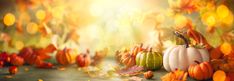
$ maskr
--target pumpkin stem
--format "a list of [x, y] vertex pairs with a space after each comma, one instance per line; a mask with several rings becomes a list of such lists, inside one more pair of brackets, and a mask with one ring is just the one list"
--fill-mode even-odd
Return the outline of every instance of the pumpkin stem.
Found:
[[200, 62], [196, 60], [194, 62], [198, 64], [200, 64]]
[[189, 42], [183, 35], [176, 31], [173, 33], [178, 37], [182, 39], [185, 43], [186, 44], [186, 48], [190, 47], [189, 46]]

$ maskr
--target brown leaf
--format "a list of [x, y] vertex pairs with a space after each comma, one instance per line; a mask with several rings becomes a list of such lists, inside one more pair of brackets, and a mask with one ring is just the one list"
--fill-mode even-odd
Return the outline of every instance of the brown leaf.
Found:
[[12, 78], [14, 77], [12, 75], [7, 75], [3, 77], [9, 79]]

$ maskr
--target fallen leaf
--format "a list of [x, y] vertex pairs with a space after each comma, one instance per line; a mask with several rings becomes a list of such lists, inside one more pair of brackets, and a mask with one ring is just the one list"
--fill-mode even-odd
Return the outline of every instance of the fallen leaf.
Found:
[[14, 77], [12, 75], [7, 75], [3, 77], [9, 79], [12, 78]]
[[119, 70], [117, 70], [117, 72], [119, 75], [126, 76], [132, 76], [137, 75], [143, 73], [141, 71], [145, 70], [144, 69], [143, 67], [139, 66], [133, 66], [129, 68], [123, 68]]
[[24, 71], [29, 71], [29, 68], [24, 68]]
[[67, 68], [62, 67], [58, 67], [57, 70], [63, 71]]
[[131, 77], [126, 81], [142, 81], [144, 79], [139, 77], [134, 76], [132, 77]]
[[42, 79], [38, 79], [38, 81], [44, 81]]

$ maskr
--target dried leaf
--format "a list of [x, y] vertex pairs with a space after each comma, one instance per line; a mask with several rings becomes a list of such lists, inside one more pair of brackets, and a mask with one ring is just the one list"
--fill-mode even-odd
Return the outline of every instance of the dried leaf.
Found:
[[95, 66], [101, 63], [106, 56], [108, 52], [108, 48], [104, 48], [103, 50], [97, 51], [96, 51], [92, 61], [91, 65]]
[[63, 71], [67, 68], [64, 67], [58, 67], [57, 70]]
[[42, 79], [38, 79], [38, 81], [44, 81]]
[[27, 71], [25, 72], [29, 71], [29, 68], [24, 68], [24, 71]]
[[162, 79], [160, 80], [165, 81], [186, 81], [187, 79], [188, 73], [183, 71], [177, 70], [176, 71], [168, 73], [160, 78]]
[[3, 77], [9, 79], [12, 78], [14, 77], [12, 75], [7, 75]]
[[142, 81], [144, 79], [139, 77], [134, 76], [132, 77], [131, 77], [126, 81]]
[[197, 0], [168, 0], [169, 4], [169, 5], [174, 11], [179, 12], [184, 12], [191, 13], [197, 10], [197, 5], [196, 7], [197, 3]]
[[119, 70], [117, 70], [117, 72], [119, 75], [126, 76], [132, 76], [137, 75], [143, 73], [141, 71], [145, 70], [144, 69], [143, 67], [139, 66], [133, 66], [129, 68], [123, 68]]

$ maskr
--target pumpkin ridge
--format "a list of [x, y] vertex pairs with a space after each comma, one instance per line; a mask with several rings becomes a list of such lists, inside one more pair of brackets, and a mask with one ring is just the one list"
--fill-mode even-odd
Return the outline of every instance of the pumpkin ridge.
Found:
[[[209, 75], [209, 70], [208, 70], [207, 69], [206, 65], [205, 67], [204, 64], [199, 64], [199, 66], [201, 69], [201, 71], [203, 76], [202, 80], [207, 79], [207, 76]], [[207, 74], [207, 71], [208, 71], [208, 72]]]
[[211, 66], [208, 62], [205, 62], [204, 65], [208, 68], [209, 72], [209, 77], [212, 77], [213, 71], [212, 67]]
[[203, 74], [201, 67], [198, 65], [197, 67], [196, 64], [194, 68], [195, 72], [195, 77], [197, 77], [197, 80], [202, 80], [204, 75]]
[[172, 70], [168, 67], [170, 67], [169, 62], [169, 56], [171, 52], [173, 49], [174, 48], [177, 46], [171, 46], [170, 48], [166, 49], [165, 53], [163, 55], [163, 64], [164, 68], [168, 71], [170, 71]]
[[[173, 56], [171, 55], [169, 56], [169, 59], [173, 59], [174, 58], [174, 60], [172, 64], [170, 60], [169, 63], [171, 65], [171, 64], [176, 66], [173, 67], [170, 66], [171, 70], [174, 71], [176, 68], [179, 69], [178, 64], [180, 62], [177, 59], [178, 59], [178, 56], [176, 55], [175, 54], [178, 54], [179, 51], [179, 47], [174, 48], [174, 50], [172, 51], [174, 53], [175, 56]], [[175, 56], [176, 56], [176, 57]]]
[[[187, 50], [187, 48], [182, 48], [185, 50], [182, 52], [185, 52], [181, 54], [184, 54], [183, 57], [188, 57]], [[183, 64], [185, 64], [186, 67], [184, 68], [187, 69], [189, 68], [185, 68], [190, 65], [188, 65], [188, 60], [190, 59], [187, 58], [182, 59], [187, 61], [184, 62], [187, 62]]]
[[202, 63], [201, 65], [200, 63], [200, 66], [203, 72], [204, 77], [202, 78], [206, 80], [207, 79], [210, 77], [210, 70], [206, 64]]
[[[157, 62], [155, 61], [157, 56], [154, 54], [153, 53], [153, 57], [152, 57], [154, 62]], [[156, 67], [156, 63], [153, 63], [153, 67]]]
[[70, 50], [67, 55], [67, 60], [68, 64], [71, 64], [73, 59], [72, 60], [72, 56], [70, 52]]
[[63, 60], [61, 60], [63, 63], [63, 65], [67, 65], [67, 56], [66, 58], [67, 54], [65, 53], [60, 55], [62, 56], [61, 59]]
[[[160, 65], [155, 69], [160, 69], [162, 62], [161, 63], [162, 60], [160, 54], [156, 52], [154, 52], [155, 54], [156, 56], [157, 54], [156, 58], [160, 60], [158, 62], [157, 60], [157, 65]], [[155, 67], [156, 67], [156, 66], [155, 65]]]
[[175, 71], [173, 70], [172, 69], [170, 63], [170, 57], [172, 53], [175, 49], [176, 48], [177, 48], [176, 46], [174, 49], [173, 47], [169, 53], [168, 52], [168, 57], [167, 61], [168, 63], [168, 67], [170, 71]]

